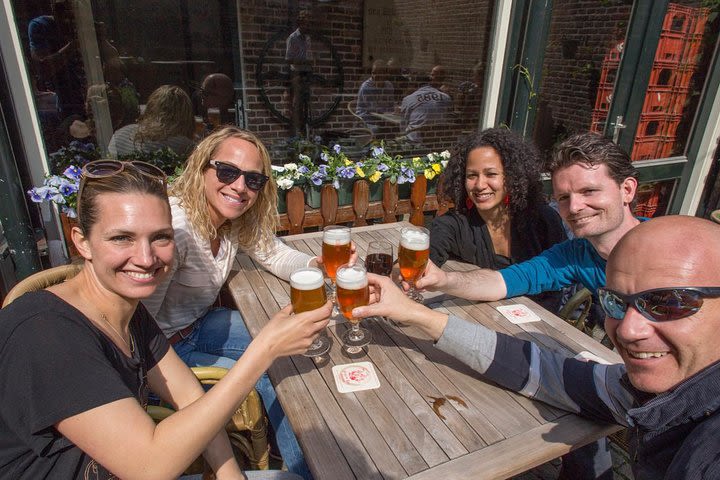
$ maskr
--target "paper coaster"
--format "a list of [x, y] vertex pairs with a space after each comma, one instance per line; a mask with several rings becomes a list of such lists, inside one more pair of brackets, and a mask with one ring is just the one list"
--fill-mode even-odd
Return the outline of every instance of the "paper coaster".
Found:
[[582, 351], [573, 357], [573, 358], [584, 361], [594, 361], [598, 363], [603, 364], [609, 365], [612, 363], [588, 351]]
[[332, 368], [333, 376], [335, 380], [337, 389], [340, 393], [344, 393], [379, 388], [380, 384], [373, 365], [369, 362], [357, 362], [357, 363], [337, 365]]
[[505, 305], [496, 307], [497, 310], [506, 318], [514, 324], [519, 324], [533, 322], [541, 320], [539, 316], [525, 305], [521, 304], [515, 304], [511, 305]]

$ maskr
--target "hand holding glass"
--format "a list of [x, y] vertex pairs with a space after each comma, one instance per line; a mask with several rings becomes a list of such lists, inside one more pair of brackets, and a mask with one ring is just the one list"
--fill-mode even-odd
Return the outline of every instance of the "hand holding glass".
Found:
[[399, 266], [402, 278], [410, 285], [407, 296], [417, 302], [422, 302], [424, 297], [416, 290], [415, 283], [422, 275], [426, 269], [429, 257], [429, 250], [430, 236], [429, 232], [426, 228], [413, 226], [401, 228], [401, 238], [398, 253]]
[[351, 233], [349, 227], [332, 225], [324, 228], [323, 232], [322, 259], [327, 274], [331, 281], [331, 289], [335, 297], [335, 288], [336, 272], [339, 266], [349, 262], [351, 255]]
[[[301, 268], [292, 273], [290, 277], [291, 295], [291, 301], [294, 313], [300, 313], [316, 309], [322, 307], [327, 301], [325, 289], [324, 277], [322, 271], [316, 268]], [[313, 342], [304, 355], [310, 357], [320, 356], [328, 351], [330, 347], [330, 341], [328, 337], [320, 334]]]
[[367, 275], [365, 268], [361, 265], [357, 264], [351, 266], [346, 264], [338, 268], [336, 277], [337, 287], [337, 299], [340, 311], [351, 325], [351, 329], [347, 330], [342, 337], [343, 342], [347, 347], [348, 353], [359, 353], [362, 347], [370, 343], [371, 333], [359, 325], [361, 319], [353, 317], [352, 311], [355, 307], [364, 306], [369, 303], [369, 289]]

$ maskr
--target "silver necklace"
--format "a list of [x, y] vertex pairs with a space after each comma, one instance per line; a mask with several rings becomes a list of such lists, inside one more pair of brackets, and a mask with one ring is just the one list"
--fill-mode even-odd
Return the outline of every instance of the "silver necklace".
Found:
[[109, 321], [107, 317], [103, 312], [100, 315], [102, 319], [119, 337], [126, 345], [131, 353], [134, 353], [135, 349], [135, 343], [131, 331], [128, 326], [128, 335], [130, 340], [129, 344], [125, 339], [120, 333]]

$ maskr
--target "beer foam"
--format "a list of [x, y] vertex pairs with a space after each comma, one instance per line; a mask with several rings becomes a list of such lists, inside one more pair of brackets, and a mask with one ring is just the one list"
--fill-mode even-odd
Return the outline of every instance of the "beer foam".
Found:
[[401, 246], [410, 250], [425, 250], [429, 249], [430, 239], [429, 234], [420, 230], [404, 230], [401, 235]]
[[349, 244], [350, 242], [351, 233], [349, 229], [328, 229], [323, 232], [323, 242], [329, 245], [342, 245]]
[[290, 281], [292, 288], [299, 290], [313, 290], [319, 288], [324, 285], [324, 278], [323, 274], [319, 269], [313, 268], [304, 268], [306, 269], [301, 269], [294, 272], [290, 275]]
[[336, 286], [349, 290], [357, 290], [365, 287], [368, 283], [365, 271], [353, 268], [344, 268], [338, 270], [336, 278]]

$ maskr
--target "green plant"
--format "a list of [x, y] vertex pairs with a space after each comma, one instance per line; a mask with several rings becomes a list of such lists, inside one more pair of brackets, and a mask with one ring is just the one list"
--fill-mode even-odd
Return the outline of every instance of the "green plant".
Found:
[[91, 161], [97, 160], [101, 157], [101, 153], [94, 143], [75, 140], [49, 155], [49, 166], [51, 174], [56, 175], [62, 175], [68, 167], [73, 166], [81, 168], [86, 164]]
[[117, 159], [124, 161], [141, 161], [149, 163], [156, 166], [165, 172], [166, 175], [176, 177], [178, 168], [182, 171], [186, 158], [179, 155], [168, 147], [157, 150], [153, 152], [135, 151], [129, 154], [119, 155]]

